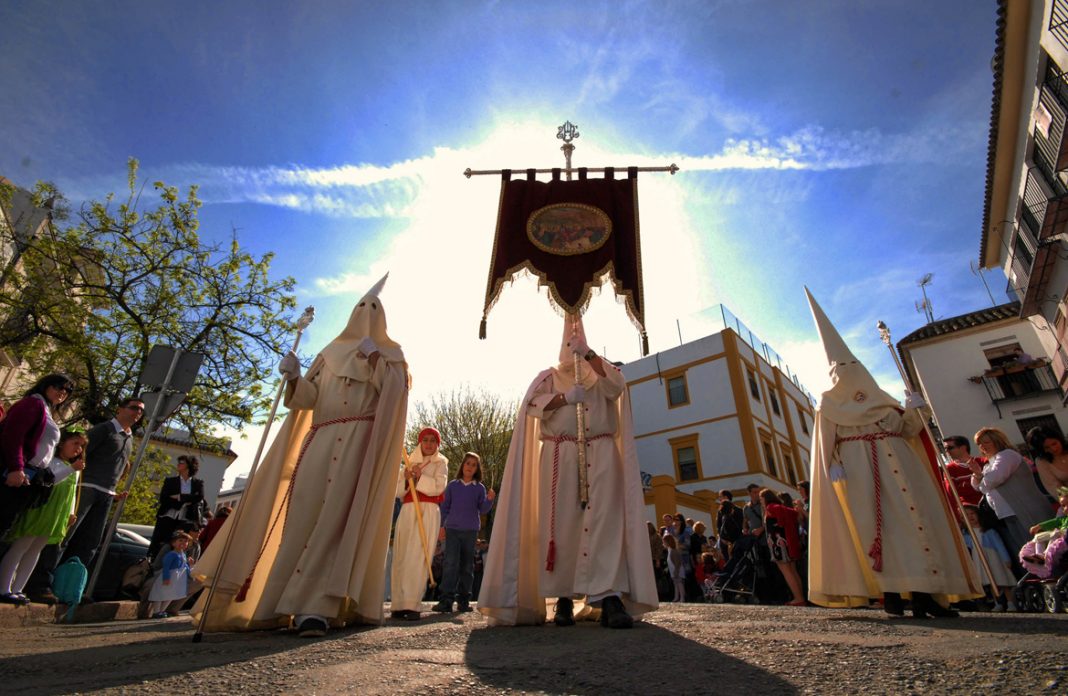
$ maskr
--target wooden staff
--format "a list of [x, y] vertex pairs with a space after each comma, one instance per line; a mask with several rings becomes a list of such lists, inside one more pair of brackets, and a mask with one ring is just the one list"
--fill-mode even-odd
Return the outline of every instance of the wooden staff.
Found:
[[[197, 628], [192, 640], [195, 644], [201, 642], [211, 603], [217, 588], [233, 538], [245, 506], [238, 504], [228, 519], [230, 529], [226, 535], [222, 553], [211, 581]], [[244, 491], [250, 491], [262, 454], [282, 396], [289, 381], [283, 377], [280, 382], [278, 389], [251, 467], [246, 482]], [[304, 330], [314, 319], [314, 307], [308, 306], [296, 322], [297, 330], [291, 350], [295, 353], [299, 345]]]
[[[434, 581], [431, 563], [431, 556], [426, 538], [425, 529], [423, 521], [418, 493], [416, 489], [416, 482], [414, 478], [408, 478], [407, 486], [412, 496], [412, 501], [415, 511], [418, 530], [423, 551], [426, 570], [429, 577], [429, 581], [431, 588], [436, 587], [436, 582]], [[406, 472], [411, 470], [410, 459], [402, 443], [402, 455], [405, 462]]]
[[[992, 592], [996, 598], [1001, 596], [1002, 592], [998, 586], [980, 542], [980, 538], [977, 534], [969, 521], [952, 477], [941, 457], [936, 454], [936, 459], [943, 477], [948, 484], [952, 497], [956, 504], [956, 508], [969, 532], [973, 546], [976, 551], [982, 567], [990, 582]], [[878, 321], [877, 326], [881, 339], [888, 348], [892, 356], [906, 387], [910, 393], [919, 393], [912, 384], [897, 354], [892, 347], [891, 337], [889, 329], [883, 321]], [[934, 446], [935, 441], [925, 417], [920, 417], [925, 431]]]

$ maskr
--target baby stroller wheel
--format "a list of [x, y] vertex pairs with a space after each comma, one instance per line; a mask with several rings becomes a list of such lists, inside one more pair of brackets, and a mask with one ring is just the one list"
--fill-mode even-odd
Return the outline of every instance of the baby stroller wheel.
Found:
[[1041, 584], [1032, 584], [1027, 587], [1027, 607], [1030, 612], [1041, 612], [1045, 610], [1045, 601]]
[[1014, 602], [1019, 611], [1026, 611], [1028, 606], [1026, 589], [1019, 585], [1018, 585], [1013, 588], [1013, 596]]
[[1064, 609], [1064, 601], [1057, 589], [1056, 584], [1052, 583], [1047, 583], [1042, 586], [1043, 590], [1044, 602], [1046, 611], [1054, 614], [1061, 613]]

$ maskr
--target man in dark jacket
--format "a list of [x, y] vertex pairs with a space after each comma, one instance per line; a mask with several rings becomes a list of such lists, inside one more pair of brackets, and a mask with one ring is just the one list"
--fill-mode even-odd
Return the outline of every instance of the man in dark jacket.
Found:
[[717, 526], [721, 553], [725, 558], [729, 558], [732, 545], [742, 536], [743, 528], [743, 514], [740, 508], [733, 504], [733, 495], [730, 490], [720, 490], [720, 508], [717, 514]]
[[69, 530], [65, 543], [65, 559], [77, 555], [89, 569], [100, 547], [113, 500], [120, 495], [114, 491], [118, 483], [129, 471], [132, 448], [132, 428], [141, 418], [144, 411], [144, 404], [140, 399], [128, 398], [122, 402], [113, 419], [96, 425], [88, 432], [88, 444], [86, 448], [86, 467], [82, 475], [81, 488], [76, 520]]
[[156, 523], [148, 553], [148, 558], [155, 558], [156, 554], [172, 537], [175, 531], [188, 532], [194, 528], [199, 528], [203, 524], [202, 515], [205, 508], [204, 483], [202, 479], [195, 477], [199, 470], [199, 461], [197, 457], [189, 455], [181, 455], [176, 459], [178, 475], [165, 478], [161, 486]]

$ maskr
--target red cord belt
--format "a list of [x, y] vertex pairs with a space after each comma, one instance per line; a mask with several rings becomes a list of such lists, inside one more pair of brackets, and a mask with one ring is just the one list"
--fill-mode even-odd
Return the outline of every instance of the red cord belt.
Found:
[[[561, 442], [578, 442], [578, 437], [571, 435], [544, 436], [540, 439], [544, 442], [550, 442], [554, 443], [553, 454], [553, 463], [551, 493], [550, 537], [546, 563], [546, 570], [552, 573], [555, 563], [555, 519], [558, 481], [559, 477], [559, 451]], [[605, 433], [584, 438], [587, 443], [600, 439], [613, 438], [614, 434]]]
[[875, 537], [868, 553], [873, 560], [872, 568], [876, 572], [881, 572], [883, 559], [882, 552], [882, 529], [883, 519], [881, 503], [881, 483], [877, 445], [878, 441], [890, 438], [903, 438], [902, 434], [898, 432], [879, 431], [874, 433], [844, 437], [836, 439], [836, 447], [840, 442], [855, 441], [866, 441], [870, 444], [875, 508]]
[[295, 485], [296, 478], [303, 458], [317, 432], [327, 426], [352, 422], [374, 422], [374, 415], [364, 416], [342, 417], [311, 425], [304, 439], [290, 478], [287, 489], [269, 530], [263, 541], [261, 548], [243, 584], [235, 596], [235, 602], [243, 602], [246, 598], [254, 573], [281, 516], [282, 511], [286, 510], [286, 519], [288, 520], [289, 510], [288, 503]]

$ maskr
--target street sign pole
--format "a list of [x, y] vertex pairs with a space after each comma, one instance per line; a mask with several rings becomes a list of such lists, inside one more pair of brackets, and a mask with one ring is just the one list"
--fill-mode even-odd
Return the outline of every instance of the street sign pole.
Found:
[[[170, 349], [164, 346], [155, 346], [152, 351], [163, 349], [174, 350], [162, 384], [159, 385], [158, 398], [154, 399], [154, 403], [144, 430], [138, 453], [134, 460], [126, 477], [126, 482], [123, 492], [129, 493], [136, 473], [145, 455], [152, 436], [155, 432], [158, 420], [162, 422], [170, 413], [161, 414], [171, 382], [183, 356], [187, 357], [185, 364], [189, 366], [190, 358], [196, 362], [192, 373], [194, 377], [202, 359], [201, 355], [193, 353], [186, 353], [180, 349]], [[123, 510], [126, 498], [119, 499], [106, 530], [102, 544], [98, 551], [84, 595], [91, 598], [105, 559]]]

